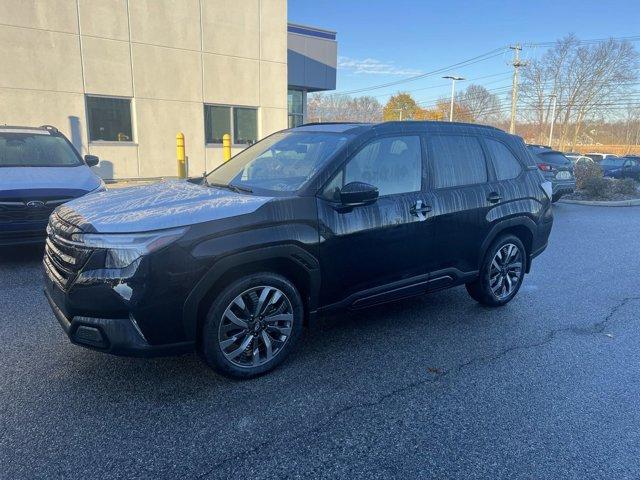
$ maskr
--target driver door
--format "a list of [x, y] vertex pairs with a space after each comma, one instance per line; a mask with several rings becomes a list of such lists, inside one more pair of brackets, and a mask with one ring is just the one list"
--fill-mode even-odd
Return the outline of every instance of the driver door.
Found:
[[[426, 274], [424, 258], [428, 249], [430, 234], [426, 230], [426, 207], [423, 189], [423, 147], [420, 135], [406, 134], [376, 138], [367, 143], [350, 158], [331, 180], [317, 200], [320, 232], [320, 259], [322, 274], [321, 304], [325, 306], [345, 302], [355, 306], [387, 300], [389, 295], [397, 294], [403, 296], [409, 294], [413, 284], [425, 280], [416, 277]], [[339, 192], [344, 185], [355, 181], [364, 182], [379, 188], [379, 198], [371, 204], [345, 208], [340, 202]]]

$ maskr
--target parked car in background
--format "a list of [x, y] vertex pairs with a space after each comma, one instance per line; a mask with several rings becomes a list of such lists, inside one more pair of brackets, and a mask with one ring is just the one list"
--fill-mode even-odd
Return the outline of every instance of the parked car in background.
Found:
[[82, 158], [66, 137], [55, 128], [50, 126], [38, 127], [22, 127], [0, 126], [0, 246], [44, 242], [46, 237], [46, 226], [51, 212], [61, 204], [89, 193], [104, 190], [105, 184], [89, 167], [98, 164], [98, 157], [88, 155]]
[[575, 178], [573, 172], [573, 163], [561, 152], [551, 149], [550, 147], [538, 145], [528, 145], [528, 149], [534, 156], [537, 166], [543, 174], [545, 178], [552, 182], [553, 190], [552, 202], [556, 202], [564, 195], [573, 193], [576, 187]]
[[552, 224], [551, 185], [538, 171], [521, 138], [491, 127], [456, 123], [411, 121], [376, 124], [312, 124], [276, 133], [249, 147], [203, 178], [103, 192], [64, 204], [51, 215], [45, 259], [45, 293], [59, 322], [73, 343], [112, 354], [150, 356], [198, 350], [209, 365], [225, 375], [248, 378], [271, 370], [286, 357], [298, 341], [304, 322], [324, 313], [344, 309], [358, 309], [464, 284], [473, 300], [492, 307], [504, 305], [516, 295], [534, 260], [546, 247]]
[[595, 162], [598, 163], [607, 158], [616, 158], [619, 156], [614, 154], [598, 153], [588, 153], [584, 155], [590, 158]]
[[629, 157], [608, 157], [600, 162], [600, 165], [603, 171], [604, 176], [618, 179], [629, 178], [640, 181], [640, 160]]
[[593, 159], [584, 155], [577, 153], [564, 153], [565, 156], [575, 165], [581, 162], [583, 162], [594, 163]]

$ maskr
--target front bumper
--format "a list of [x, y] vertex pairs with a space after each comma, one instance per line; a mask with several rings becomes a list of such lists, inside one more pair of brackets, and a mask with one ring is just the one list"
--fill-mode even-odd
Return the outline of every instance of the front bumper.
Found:
[[193, 351], [195, 347], [195, 342], [165, 343], [153, 346], [145, 337], [132, 315], [120, 318], [104, 318], [81, 315], [67, 315], [67, 294], [60, 289], [45, 272], [44, 278], [45, 282], [44, 293], [55, 316], [72, 343], [95, 350], [116, 355], [135, 357], [154, 357], [172, 355], [177, 355]]
[[55, 316], [72, 343], [88, 348], [116, 355], [139, 357], [153, 357], [183, 354], [193, 351], [195, 346], [193, 342], [187, 342], [159, 345], [151, 345], [145, 338], [133, 318], [119, 318], [115, 319], [78, 316], [69, 319], [55, 301], [56, 292], [51, 290], [56, 287], [47, 283], [44, 292]]

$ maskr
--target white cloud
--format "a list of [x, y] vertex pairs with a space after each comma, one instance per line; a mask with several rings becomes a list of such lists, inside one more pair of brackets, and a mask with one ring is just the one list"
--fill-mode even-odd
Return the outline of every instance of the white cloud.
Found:
[[413, 69], [399, 67], [392, 61], [386, 62], [374, 58], [356, 59], [339, 55], [338, 60], [338, 68], [349, 71], [355, 74], [382, 75], [417, 75], [423, 72]]

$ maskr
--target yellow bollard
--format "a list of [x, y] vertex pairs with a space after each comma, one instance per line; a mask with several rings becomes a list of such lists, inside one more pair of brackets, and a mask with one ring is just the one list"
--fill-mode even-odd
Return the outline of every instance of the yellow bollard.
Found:
[[176, 150], [177, 154], [178, 178], [187, 178], [185, 150], [185, 138], [184, 133], [180, 132], [176, 136]]
[[224, 134], [223, 137], [223, 157], [225, 162], [229, 160], [231, 157], [231, 136], [228, 134]]

